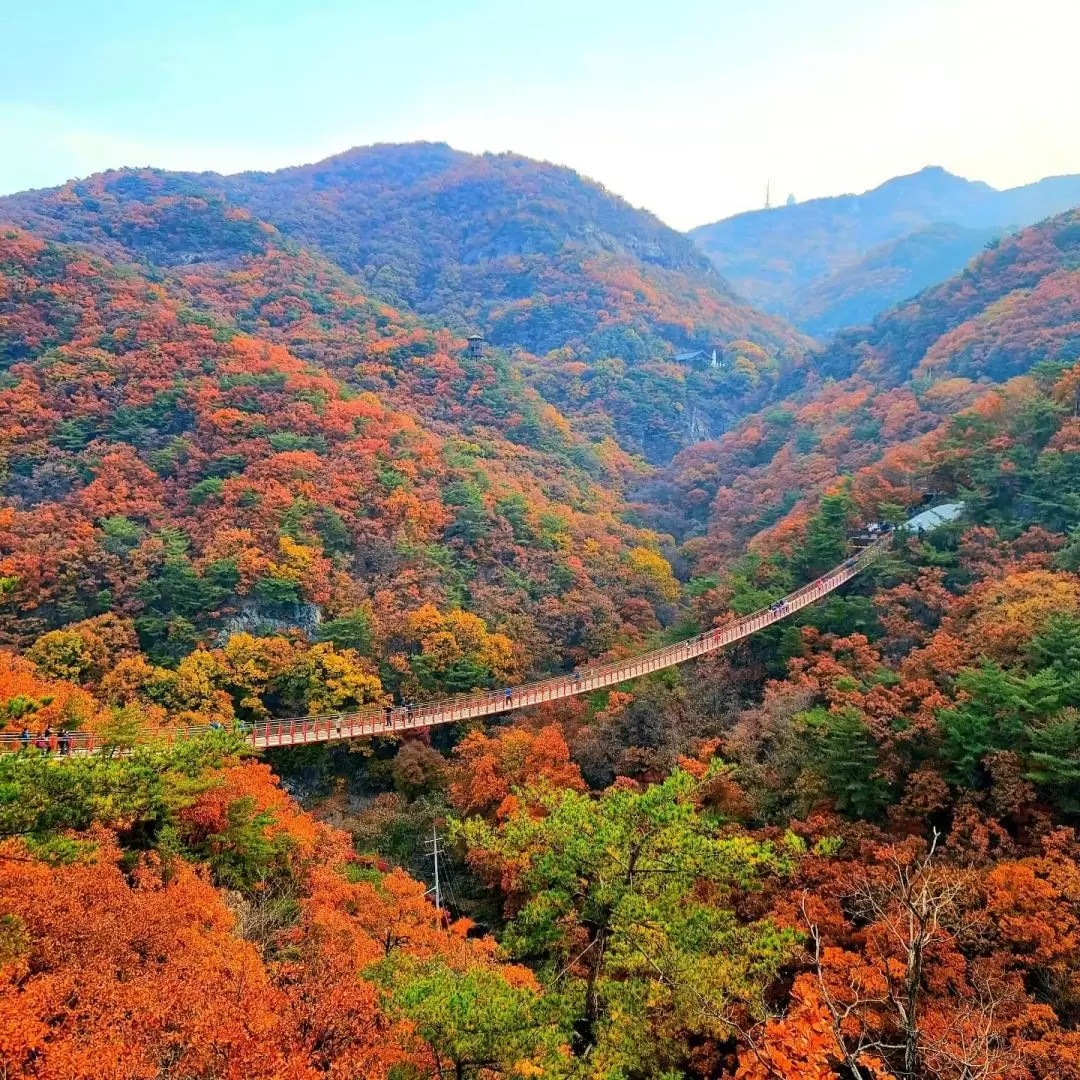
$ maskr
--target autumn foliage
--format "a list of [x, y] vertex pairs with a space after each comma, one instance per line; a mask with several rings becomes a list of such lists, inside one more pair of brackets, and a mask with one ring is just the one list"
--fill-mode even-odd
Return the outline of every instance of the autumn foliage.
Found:
[[[678, 237], [585, 184], [553, 197], [563, 172], [506, 158], [461, 160], [437, 147], [346, 157], [274, 178], [195, 179], [145, 170], [114, 173], [3, 203], [23, 226], [0, 233], [0, 736], [0, 928], [0, 1076], [41, 1080], [88, 1077], [670, 1080], [982, 1080], [1080, 1077], [1080, 381], [1075, 212], [1005, 240], [956, 277], [811, 356], [729, 300]], [[245, 725], [276, 717], [423, 701], [635, 653], [764, 608], [849, 557], [870, 524], [897, 525], [889, 550], [842, 590], [727, 650], [631, 684], [474, 725], [244, 756]], [[508, 255], [486, 230], [467, 260], [427, 202], [413, 224], [430, 273], [403, 259], [378, 158], [474, 211], [479, 187], [514, 193], [537, 238], [577, 238]], [[485, 320], [508, 351], [469, 352], [459, 334], [415, 314]], [[64, 755], [36, 734], [98, 731], [108, 753]], [[914, 511], [944, 502], [961, 503], [956, 519], [925, 533], [903, 527]], [[322, 210], [297, 226], [284, 209], [316, 201]], [[593, 244], [589, 215], [603, 219], [611, 244]], [[645, 239], [657, 246], [654, 266], [632, 254]], [[338, 228], [360, 214], [372, 233]]]

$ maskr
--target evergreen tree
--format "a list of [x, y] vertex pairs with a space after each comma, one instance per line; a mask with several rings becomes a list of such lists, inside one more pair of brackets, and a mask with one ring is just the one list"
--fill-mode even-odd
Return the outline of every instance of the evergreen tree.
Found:
[[[735, 1001], [759, 1012], [764, 989], [791, 955], [796, 936], [765, 921], [748, 924], [737, 918], [732, 903], [734, 891], [754, 887], [767, 872], [786, 872], [798, 842], [789, 850], [742, 835], [725, 835], [719, 822], [696, 806], [697, 784], [689, 774], [678, 770], [662, 782], [640, 791], [616, 785], [597, 798], [571, 789], [531, 788], [519, 793], [518, 809], [499, 829], [476, 817], [458, 828], [475, 866], [484, 866], [512, 893], [511, 902], [517, 913], [507, 928], [503, 943], [517, 957], [532, 960], [567, 997], [576, 1013], [577, 1050], [610, 1064], [610, 1075], [654, 1076], [680, 1064], [686, 1052], [685, 1033], [724, 1039], [731, 1031], [722, 1018]], [[658, 1014], [675, 1021], [656, 1022]]]
[[811, 765], [821, 776], [840, 813], [853, 817], [872, 818], [881, 813], [890, 800], [890, 785], [880, 773], [878, 748], [858, 711], [853, 708], [832, 712], [824, 708], [817, 708], [802, 715], [801, 719], [808, 737]]
[[796, 567], [805, 580], [811, 580], [844, 560], [849, 550], [848, 533], [855, 514], [855, 506], [847, 484], [840, 491], [823, 496], [817, 511], [811, 519], [807, 528], [804, 544], [795, 561]]

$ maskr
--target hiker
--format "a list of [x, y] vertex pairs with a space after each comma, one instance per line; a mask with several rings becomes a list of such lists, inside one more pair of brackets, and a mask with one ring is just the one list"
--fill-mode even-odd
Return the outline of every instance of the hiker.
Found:
[[49, 741], [44, 732], [38, 734], [34, 742], [35, 747], [39, 750], [48, 753], [49, 745]]
[[508, 687], [504, 689], [504, 698], [506, 706], [509, 707], [512, 705], [512, 689]]
[[384, 728], [393, 730], [394, 725], [393, 706], [387, 703], [384, 707]]
[[24, 727], [19, 737], [22, 749], [28, 749], [31, 741], [31, 734], [28, 727], [24, 726]]
[[71, 749], [71, 737], [69, 732], [64, 727], [59, 731], [58, 744], [59, 751], [62, 756], [69, 756]]

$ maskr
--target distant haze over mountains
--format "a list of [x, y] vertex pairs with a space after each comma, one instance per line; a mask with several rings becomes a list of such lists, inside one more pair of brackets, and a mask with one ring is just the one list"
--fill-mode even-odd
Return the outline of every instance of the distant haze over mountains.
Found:
[[916, 173], [895, 178], [863, 194], [814, 199], [804, 203], [744, 213], [690, 230], [690, 235], [729, 282], [753, 305], [789, 319], [805, 331], [820, 337], [846, 326], [869, 323], [877, 313], [962, 269], [994, 237], [1080, 205], [1080, 175], [1054, 177], [1003, 191], [953, 175], [939, 167], [927, 167]]

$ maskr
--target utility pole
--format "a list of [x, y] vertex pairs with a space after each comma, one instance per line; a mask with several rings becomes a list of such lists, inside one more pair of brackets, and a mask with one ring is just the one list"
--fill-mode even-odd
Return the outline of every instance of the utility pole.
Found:
[[433, 892], [435, 904], [437, 924], [441, 922], [441, 886], [440, 881], [439, 858], [443, 851], [440, 846], [440, 839], [437, 833], [435, 824], [433, 822], [432, 831], [432, 839], [425, 842], [425, 846], [431, 846], [431, 851], [427, 854], [434, 859], [434, 889], [428, 890], [429, 894]]
[[765, 209], [767, 210], [771, 209], [771, 201], [770, 197], [771, 191], [771, 177], [767, 181], [765, 197]]

